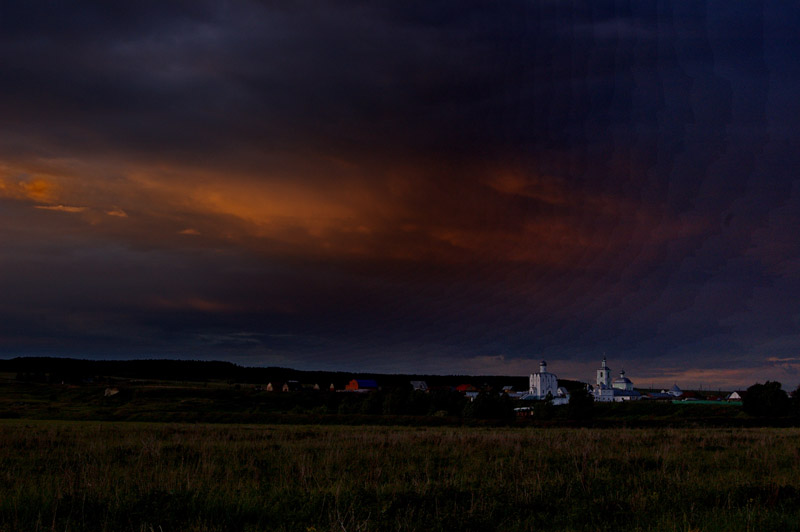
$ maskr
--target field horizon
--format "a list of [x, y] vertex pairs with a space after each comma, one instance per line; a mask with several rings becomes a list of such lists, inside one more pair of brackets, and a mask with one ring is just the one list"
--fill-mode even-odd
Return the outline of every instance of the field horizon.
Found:
[[6, 372], [0, 388], [0, 532], [23, 530], [73, 531], [304, 531], [464, 530], [472, 531], [560, 529], [566, 531], [783, 531], [800, 521], [800, 434], [797, 415], [758, 417], [731, 403], [644, 401], [590, 404], [586, 410], [534, 401], [530, 416], [514, 416], [508, 399], [484, 393], [471, 403], [458, 392], [418, 393], [403, 387], [363, 394], [322, 391], [268, 392], [253, 383], [219, 379], [202, 382], [107, 377], [63, 382], [47, 374], [27, 380]]

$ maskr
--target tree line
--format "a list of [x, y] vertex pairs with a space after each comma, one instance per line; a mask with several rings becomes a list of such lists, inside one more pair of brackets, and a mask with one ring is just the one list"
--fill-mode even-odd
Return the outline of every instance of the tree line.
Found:
[[744, 411], [752, 416], [761, 417], [773, 417], [800, 416], [800, 385], [791, 395], [782, 389], [782, 383], [775, 381], [768, 381], [762, 384], [754, 384], [748, 388], [743, 398], [742, 405]]

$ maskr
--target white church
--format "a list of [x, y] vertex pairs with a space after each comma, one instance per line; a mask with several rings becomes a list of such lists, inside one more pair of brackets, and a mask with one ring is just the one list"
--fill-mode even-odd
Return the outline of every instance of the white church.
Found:
[[543, 400], [547, 399], [549, 395], [552, 400], [552, 404], [557, 405], [567, 404], [569, 401], [569, 395], [565, 388], [558, 386], [558, 380], [556, 375], [547, 371], [547, 365], [546, 361], [541, 361], [540, 365], [539, 372], [531, 374], [529, 380], [529, 393], [522, 399], [530, 399]]
[[596, 375], [596, 383], [594, 387], [590, 387], [590, 392], [596, 402], [621, 402], [641, 399], [641, 394], [634, 390], [632, 381], [625, 376], [625, 370], [621, 371], [617, 379], [611, 380], [611, 368], [607, 366], [606, 358], [604, 357]]

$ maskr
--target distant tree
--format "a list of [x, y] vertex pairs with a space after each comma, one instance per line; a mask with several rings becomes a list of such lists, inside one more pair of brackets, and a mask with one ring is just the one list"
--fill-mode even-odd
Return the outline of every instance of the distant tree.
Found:
[[553, 418], [557, 412], [558, 408], [553, 405], [552, 400], [546, 400], [540, 401], [535, 401], [533, 406], [534, 410], [534, 417], [537, 419], [543, 419], [548, 420]]
[[566, 379], [561, 379], [557, 379], [559, 387], [564, 387], [571, 395], [574, 390], [579, 389], [586, 389], [586, 383], [581, 381]]
[[409, 397], [408, 410], [408, 414], [415, 415], [425, 415], [429, 411], [431, 404], [431, 398], [429, 393], [419, 390], [414, 390]]
[[505, 394], [499, 394], [488, 392], [481, 392], [471, 403], [467, 403], [464, 408], [464, 417], [469, 417], [479, 419], [508, 419], [514, 416], [512, 400]]
[[774, 381], [768, 381], [763, 384], [756, 384], [748, 388], [746, 394], [743, 399], [743, 410], [750, 415], [761, 417], [780, 417], [788, 414], [790, 407], [790, 401], [780, 382]]
[[790, 408], [792, 415], [797, 416], [795, 417], [800, 417], [800, 385], [798, 385], [794, 392], [791, 393], [790, 404]]
[[568, 417], [571, 419], [587, 419], [591, 417], [593, 413], [594, 401], [593, 396], [588, 391], [585, 386], [573, 389], [570, 394], [570, 398], [567, 409], [568, 411]]
[[369, 392], [357, 395], [363, 395], [361, 413], [371, 415], [377, 415], [381, 414], [383, 410], [384, 396], [383, 392], [377, 391], [379, 392]]
[[336, 394], [342, 398], [338, 405], [337, 413], [341, 415], [348, 415], [361, 413], [364, 401], [360, 394], [348, 393], [344, 394]]
[[499, 419], [512, 419], [515, 417], [514, 408], [514, 403], [512, 399], [506, 394], [501, 394], [497, 396], [497, 401], [496, 412]]
[[438, 412], [444, 411], [450, 416], [458, 416], [462, 415], [465, 405], [469, 403], [467, 399], [460, 393], [453, 391], [443, 391], [435, 391], [430, 393], [429, 406], [428, 414], [432, 415]]
[[408, 414], [410, 406], [413, 389], [410, 385], [398, 386], [385, 393], [383, 404], [383, 413], [390, 415], [401, 415]]

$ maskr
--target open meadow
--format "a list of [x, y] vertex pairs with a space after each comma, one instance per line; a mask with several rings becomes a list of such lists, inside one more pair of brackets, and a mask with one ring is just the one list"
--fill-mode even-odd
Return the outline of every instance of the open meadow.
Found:
[[790, 428], [639, 429], [320, 426], [271, 426], [2, 420], [0, 426], [0, 530], [114, 531], [227, 530], [647, 530], [792, 530], [800, 523], [800, 429]]

